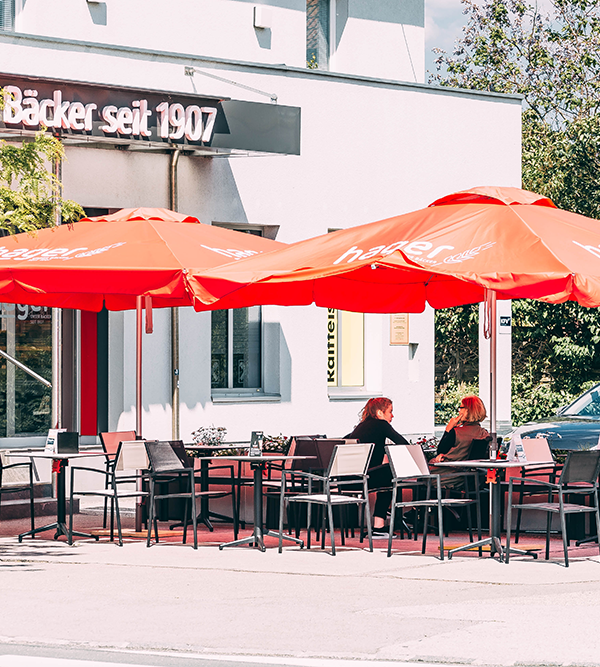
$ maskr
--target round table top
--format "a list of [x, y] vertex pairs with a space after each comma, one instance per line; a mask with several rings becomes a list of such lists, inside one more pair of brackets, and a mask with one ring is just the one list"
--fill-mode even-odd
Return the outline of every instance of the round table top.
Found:
[[200, 452], [235, 450], [247, 448], [250, 446], [248, 442], [244, 443], [240, 442], [239, 444], [221, 444], [217, 445], [193, 444], [184, 444], [185, 449], [191, 451], [198, 451]]
[[31, 450], [7, 450], [7, 453], [11, 456], [17, 456], [33, 458], [43, 458], [59, 460], [75, 458], [83, 458], [93, 456], [106, 456], [105, 452], [101, 451], [97, 451], [64, 453], [49, 452], [45, 450], [37, 450], [39, 451]]
[[276, 453], [264, 453], [259, 456], [255, 455], [254, 456], [248, 455], [228, 455], [217, 457], [221, 460], [227, 460], [247, 462], [267, 462], [277, 460], [295, 460], [312, 459], [318, 457], [312, 456], [287, 455]]
[[556, 463], [553, 461], [534, 461], [530, 462], [510, 461], [499, 459], [481, 459], [477, 460], [457, 461], [447, 461], [437, 462], [432, 465], [437, 466], [444, 467], [479, 468], [495, 469], [516, 468], [525, 467], [534, 465], [537, 466], [552, 466]]

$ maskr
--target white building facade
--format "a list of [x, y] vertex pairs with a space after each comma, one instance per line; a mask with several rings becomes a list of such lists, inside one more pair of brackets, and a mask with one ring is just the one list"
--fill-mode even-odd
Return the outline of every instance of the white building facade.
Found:
[[[520, 98], [424, 85], [424, 0], [202, 0], [156, 1], [0, 0], [0, 87], [13, 86], [24, 92], [61, 91], [61, 101], [96, 99], [87, 131], [84, 101], [72, 113], [76, 126], [59, 132], [67, 151], [61, 174], [65, 196], [79, 202], [90, 215], [130, 207], [173, 207], [206, 223], [244, 230], [291, 242], [421, 208], [444, 194], [478, 185], [520, 186]], [[342, 436], [356, 425], [359, 411], [370, 396], [388, 396], [395, 402], [394, 428], [412, 438], [434, 432], [434, 334], [432, 309], [403, 319], [403, 337], [392, 336], [392, 315], [333, 314], [316, 307], [288, 308], [267, 306], [228, 312], [198, 313], [187, 307], [179, 310], [178, 360], [172, 361], [172, 312], [154, 310], [154, 331], [143, 340], [143, 435], [148, 438], [189, 440], [199, 426], [225, 426], [229, 440], [247, 440], [254, 429], [271, 435], [313, 433]], [[63, 314], [67, 333], [63, 424], [92, 439], [99, 431], [135, 429], [135, 312]], [[33, 436], [50, 426], [47, 391], [5, 368], [6, 425], [2, 437]], [[44, 374], [50, 359], [34, 361], [31, 338], [47, 336], [51, 315], [47, 310], [3, 307], [0, 343]], [[181, 117], [169, 116], [166, 134], [160, 138], [160, 95], [172, 105], [207, 107], [211, 100], [230, 117], [229, 129], [217, 128], [208, 142], [174, 138]], [[111, 105], [120, 110], [124, 100], [155, 100], [148, 111], [150, 136], [138, 137], [116, 130], [97, 137], [101, 110]], [[335, 382], [328, 378], [327, 321], [337, 317], [339, 340]], [[4, 114], [0, 137], [17, 142], [37, 129]], [[173, 384], [179, 382], [178, 418], [173, 411]], [[134, 128], [133, 116], [122, 113], [122, 130]], [[48, 102], [44, 116], [51, 123], [54, 111]]]

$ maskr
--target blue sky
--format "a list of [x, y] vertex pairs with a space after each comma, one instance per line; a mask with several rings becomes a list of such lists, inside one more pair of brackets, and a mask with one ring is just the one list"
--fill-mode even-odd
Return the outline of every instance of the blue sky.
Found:
[[462, 35], [462, 28], [466, 18], [462, 13], [463, 6], [460, 0], [425, 0], [426, 18], [425, 43], [426, 49], [425, 62], [426, 70], [434, 71], [434, 56], [431, 52], [432, 48], [439, 47], [451, 53], [455, 40]]

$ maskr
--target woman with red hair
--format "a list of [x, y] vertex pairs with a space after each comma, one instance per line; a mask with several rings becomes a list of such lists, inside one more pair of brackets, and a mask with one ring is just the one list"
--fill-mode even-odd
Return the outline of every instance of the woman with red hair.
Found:
[[[362, 443], [375, 443], [368, 473], [369, 477], [368, 482], [370, 488], [391, 487], [392, 474], [388, 462], [384, 463], [386, 438], [397, 444], [408, 444], [407, 440], [392, 427], [393, 411], [392, 401], [388, 398], [382, 397], [376, 397], [369, 400], [361, 412], [361, 420], [352, 432], [344, 437], [350, 439], [355, 439]], [[388, 532], [385, 525], [392, 494], [390, 490], [378, 491], [374, 510], [373, 527], [373, 538], [388, 539]]]

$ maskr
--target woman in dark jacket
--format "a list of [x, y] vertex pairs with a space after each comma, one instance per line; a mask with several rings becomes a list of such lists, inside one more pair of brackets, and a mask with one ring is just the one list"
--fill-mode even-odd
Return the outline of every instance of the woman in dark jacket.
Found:
[[[388, 398], [379, 397], [370, 399], [362, 410], [360, 423], [344, 438], [355, 439], [362, 443], [375, 443], [368, 471], [369, 477], [368, 484], [370, 488], [391, 487], [392, 474], [389, 464], [384, 462], [386, 438], [397, 444], [408, 444], [405, 438], [392, 427], [393, 411], [392, 401]], [[385, 523], [392, 496], [391, 489], [378, 492], [374, 510], [373, 529], [373, 537], [388, 538]]]
[[462, 486], [462, 481], [453, 482], [452, 471], [458, 470], [445, 467], [436, 467], [435, 463], [443, 461], [461, 461], [469, 459], [472, 445], [475, 440], [484, 442], [491, 439], [487, 430], [481, 427], [480, 422], [486, 418], [486, 409], [480, 398], [476, 396], [467, 396], [462, 399], [457, 416], [451, 418], [446, 426], [445, 431], [439, 443], [437, 450], [437, 456], [430, 461], [430, 472], [445, 475], [448, 479], [441, 478], [444, 486], [458, 488]]

